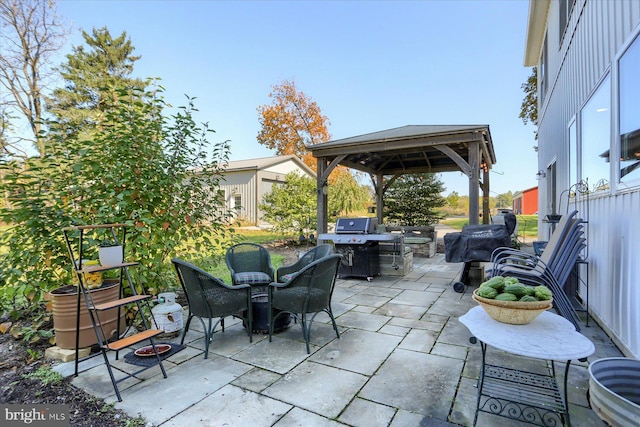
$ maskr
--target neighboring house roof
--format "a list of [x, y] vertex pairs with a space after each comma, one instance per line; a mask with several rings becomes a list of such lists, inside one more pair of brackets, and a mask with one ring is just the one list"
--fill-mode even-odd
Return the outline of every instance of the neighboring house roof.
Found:
[[280, 164], [288, 161], [292, 161], [298, 165], [302, 169], [312, 176], [316, 176], [316, 173], [295, 155], [287, 155], [283, 156], [277, 156], [253, 159], [230, 161], [225, 169], [226, 172], [231, 172], [249, 170], [260, 170]]
[[529, 4], [529, 8], [527, 29], [525, 53], [524, 62], [524, 66], [528, 67], [537, 65], [540, 56], [545, 35], [547, 14], [550, 6], [550, 0], [532, 0]]

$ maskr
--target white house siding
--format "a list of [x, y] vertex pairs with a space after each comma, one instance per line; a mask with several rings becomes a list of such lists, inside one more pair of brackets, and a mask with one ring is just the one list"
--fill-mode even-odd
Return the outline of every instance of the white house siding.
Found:
[[[637, 358], [640, 353], [640, 264], [638, 254], [640, 247], [640, 228], [637, 223], [640, 212], [640, 192], [634, 191], [613, 196], [593, 197], [589, 202], [588, 246], [589, 278], [589, 305], [593, 314], [614, 337], [621, 347]], [[587, 297], [583, 285], [580, 295]], [[581, 207], [581, 213], [586, 213], [586, 207]]]
[[[314, 172], [293, 155], [253, 159], [230, 162], [219, 188], [225, 192], [225, 213], [232, 213], [239, 219], [253, 224], [266, 225], [262, 220], [262, 212], [259, 207], [263, 200], [264, 195], [271, 191], [274, 185], [283, 184], [287, 174], [294, 171], [301, 175], [306, 175], [315, 180]], [[237, 211], [234, 205], [234, 199], [239, 194], [242, 200], [240, 211]]]
[[[562, 213], [568, 208], [567, 190], [572, 184], [569, 168], [569, 125], [607, 74], [611, 74], [612, 114], [611, 153], [619, 152], [617, 145], [617, 79], [615, 75], [617, 57], [640, 30], [640, 0], [576, 0], [565, 36], [560, 47], [559, 2], [552, 0], [547, 14], [548, 89], [539, 106], [539, 145], [538, 156], [539, 168], [544, 172], [553, 161], [557, 163], [556, 209]], [[640, 358], [640, 226], [640, 187], [632, 182], [629, 186], [617, 183], [618, 162], [612, 160], [608, 179], [612, 189], [590, 195], [588, 210], [585, 201], [577, 203], [581, 216], [589, 220], [588, 231], [589, 304], [591, 312], [608, 331], [627, 355]], [[539, 185], [540, 219], [548, 212], [548, 176]], [[540, 222], [540, 238], [546, 238], [548, 228]], [[586, 292], [583, 286], [580, 291], [582, 298], [586, 300]]]
[[[223, 181], [221, 183], [220, 187], [225, 193], [225, 204], [227, 208], [227, 212], [237, 213], [237, 218], [251, 222], [256, 222], [256, 189], [257, 175], [255, 170], [242, 171], [226, 174]], [[242, 202], [239, 212], [234, 205], [234, 197], [240, 194]]]
[[264, 169], [265, 172], [269, 172], [273, 173], [277, 175], [285, 175], [291, 172], [295, 172], [301, 175], [303, 172], [299, 166], [292, 161], [287, 161], [289, 162], [284, 162]]

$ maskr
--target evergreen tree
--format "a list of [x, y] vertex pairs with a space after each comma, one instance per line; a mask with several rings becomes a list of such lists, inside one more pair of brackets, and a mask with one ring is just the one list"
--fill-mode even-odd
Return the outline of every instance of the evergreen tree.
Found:
[[61, 66], [61, 75], [65, 82], [64, 87], [54, 90], [52, 98], [48, 104], [48, 111], [52, 114], [67, 133], [79, 133], [89, 137], [103, 121], [107, 107], [117, 100], [119, 90], [142, 94], [146, 84], [143, 80], [132, 78], [134, 63], [141, 57], [132, 55], [134, 48], [125, 31], [114, 40], [106, 27], [99, 29], [93, 29], [92, 34], [83, 31], [82, 34], [87, 46], [75, 46], [71, 54], [67, 55], [67, 62]]
[[441, 194], [445, 190], [444, 183], [439, 179], [438, 175], [426, 173], [420, 174], [402, 175], [392, 183], [385, 193], [384, 210], [385, 223], [412, 226], [421, 226], [435, 224], [441, 217], [436, 209], [446, 205], [447, 201]]

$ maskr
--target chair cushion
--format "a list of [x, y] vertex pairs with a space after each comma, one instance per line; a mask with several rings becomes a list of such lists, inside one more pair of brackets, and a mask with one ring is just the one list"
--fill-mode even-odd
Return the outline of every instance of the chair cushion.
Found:
[[271, 282], [271, 278], [268, 274], [261, 272], [244, 272], [242, 273], [236, 273], [233, 277], [234, 284], [268, 284]]
[[279, 276], [279, 280], [282, 282], [280, 283], [285, 283], [289, 282], [294, 275], [296, 273], [290, 273], [292, 274], [287, 274], [280, 277]]

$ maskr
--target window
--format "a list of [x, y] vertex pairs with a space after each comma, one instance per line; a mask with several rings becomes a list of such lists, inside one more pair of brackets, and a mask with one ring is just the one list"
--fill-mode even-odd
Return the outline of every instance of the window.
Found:
[[543, 101], [546, 94], [547, 88], [547, 71], [548, 73], [547, 66], [548, 57], [547, 50], [547, 39], [546, 35], [543, 44], [543, 49], [540, 61], [540, 67], [538, 77], [538, 84], [540, 88], [540, 102]]
[[609, 167], [610, 163], [611, 115], [611, 99], [610, 76], [607, 76], [581, 111], [580, 129], [581, 139], [581, 179], [586, 181], [591, 191], [605, 190], [609, 188], [610, 171]]
[[620, 178], [621, 182], [640, 178], [640, 79], [638, 71], [640, 67], [640, 38], [638, 36], [619, 60], [619, 100], [620, 122]]
[[576, 122], [574, 119], [569, 126], [569, 184], [570, 186], [578, 182], [578, 169], [577, 171], [578, 163], [578, 155], [577, 150], [578, 146], [577, 141], [576, 126]]
[[242, 207], [242, 197], [240, 194], [236, 194], [232, 197], [234, 197], [234, 208], [236, 212], [237, 215], [240, 216]]
[[559, 44], [562, 44], [562, 40], [567, 31], [567, 26], [569, 22], [569, 18], [574, 4], [574, 0], [559, 0], [559, 18], [560, 22], [559, 29]]
[[556, 160], [547, 167], [546, 175], [547, 195], [547, 212], [553, 214], [558, 213], [557, 209], [558, 207], [556, 202], [557, 196], [557, 177]]

